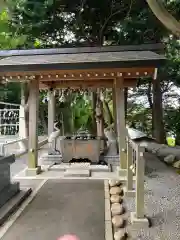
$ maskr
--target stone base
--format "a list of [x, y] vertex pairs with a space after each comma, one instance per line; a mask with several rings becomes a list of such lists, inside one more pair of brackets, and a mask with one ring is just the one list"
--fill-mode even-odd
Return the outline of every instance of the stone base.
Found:
[[4, 223], [9, 217], [11, 215], [15, 212], [25, 199], [31, 194], [32, 190], [29, 188], [22, 190], [13, 197], [7, 202], [3, 206], [0, 210], [0, 226], [4, 224]]
[[107, 166], [101, 165], [103, 166], [99, 165], [91, 165], [88, 163], [76, 163], [68, 164], [62, 163], [58, 165], [54, 165], [50, 167], [49, 167], [48, 171], [64, 172], [68, 170], [68, 172], [72, 170], [75, 172], [80, 171], [78, 172], [86, 170], [91, 172], [89, 173], [97, 173], [95, 172], [101, 173], [101, 172], [103, 173], [110, 172], [110, 168]]
[[55, 151], [57, 150], [50, 150], [52, 149], [48, 150], [48, 154], [49, 156], [54, 155], [61, 155], [60, 151], [59, 150]]
[[59, 154], [51, 155], [53, 154], [49, 155], [51, 154], [47, 154], [45, 155], [44, 155], [40, 157], [40, 162], [41, 160], [42, 165], [51, 165], [58, 164], [62, 163], [62, 156]]
[[138, 228], [142, 228], [141, 229], [145, 228], [149, 228], [149, 224], [150, 226], [149, 221], [144, 215], [144, 218], [138, 218], [137, 219], [136, 214], [137, 213], [133, 212], [131, 214], [131, 221], [132, 225]]
[[14, 196], [20, 191], [19, 183], [18, 182], [16, 183], [10, 184], [3, 189], [0, 193], [0, 208], [5, 204]]
[[136, 192], [134, 191], [136, 190], [127, 190], [127, 188], [125, 187], [123, 187], [124, 196], [127, 197], [135, 197]]
[[26, 176], [35, 176], [41, 173], [41, 167], [39, 166], [36, 168], [27, 168], [26, 171]]
[[90, 171], [89, 170], [79, 169], [67, 169], [64, 174], [65, 177], [89, 177], [90, 175]]
[[117, 172], [119, 176], [124, 176], [122, 177], [127, 176], [127, 169], [122, 169], [119, 167], [117, 167]]

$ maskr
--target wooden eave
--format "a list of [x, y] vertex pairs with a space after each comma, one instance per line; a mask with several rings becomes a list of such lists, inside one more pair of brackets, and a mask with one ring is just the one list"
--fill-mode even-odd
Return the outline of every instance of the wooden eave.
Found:
[[19, 82], [35, 80], [40, 82], [40, 87], [51, 87], [53, 86], [57, 88], [64, 87], [76, 87], [80, 86], [87, 87], [93, 86], [96, 87], [100, 86], [109, 87], [113, 86], [114, 79], [122, 78], [124, 86], [133, 86], [140, 77], [154, 77], [157, 68], [165, 61], [164, 57], [151, 51], [135, 50], [131, 46], [129, 51], [123, 51], [121, 47], [118, 51], [118, 47], [111, 48], [109, 47], [104, 47], [102, 48], [94, 48], [68, 49], [54, 49], [50, 50], [46, 49], [33, 50], [11, 51], [7, 52], [3, 51], [0, 52], [0, 57], [3, 57], [0, 61], [0, 81], [21, 81]]
[[119, 69], [115, 68], [107, 69], [102, 69], [70, 70], [48, 71], [44, 71], [38, 72], [40, 71], [28, 72], [17, 72], [11, 73], [7, 72], [6, 75], [0, 76], [1, 81], [18, 81], [20, 82], [32, 80], [38, 80], [40, 83], [40, 88], [47, 88], [51, 87], [55, 88], [76, 87], [105, 87], [109, 88], [113, 87], [114, 80], [119, 78], [123, 79], [124, 87], [128, 87], [135, 86], [138, 79], [142, 77], [154, 77], [155, 71], [155, 67], [150, 67], [146, 68], [125, 68]]

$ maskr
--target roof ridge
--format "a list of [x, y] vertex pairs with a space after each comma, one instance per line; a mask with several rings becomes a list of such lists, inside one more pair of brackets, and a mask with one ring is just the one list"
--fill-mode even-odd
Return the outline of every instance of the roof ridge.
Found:
[[69, 48], [58, 48], [40, 49], [36, 49], [16, 50], [0, 50], [0, 57], [20, 56], [42, 55], [46, 55], [55, 54], [59, 55], [62, 54], [72, 54], [91, 53], [110, 52], [115, 52], [134, 51], [155, 51], [153, 52], [165, 50], [164, 49], [164, 45], [161, 43], [158, 43], [154, 44], [149, 44], [133, 45], [113, 46], [86, 47], [74, 48], [73, 47]]

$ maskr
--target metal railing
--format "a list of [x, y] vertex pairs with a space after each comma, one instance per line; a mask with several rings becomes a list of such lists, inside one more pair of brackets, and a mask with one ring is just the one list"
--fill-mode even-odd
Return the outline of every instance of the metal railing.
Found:
[[[11, 154], [5, 149], [10, 145], [14, 145], [12, 144], [23, 142], [25, 146], [25, 148], [23, 149], [18, 149], [17, 153], [14, 154], [16, 155], [14, 156], [19, 157], [27, 153], [28, 151], [28, 138], [20, 138], [15, 140], [9, 141], [7, 141], [3, 143], [0, 143], [0, 155], [5, 156]], [[38, 149], [39, 149], [43, 146], [48, 143], [48, 138], [46, 138], [38, 142]]]

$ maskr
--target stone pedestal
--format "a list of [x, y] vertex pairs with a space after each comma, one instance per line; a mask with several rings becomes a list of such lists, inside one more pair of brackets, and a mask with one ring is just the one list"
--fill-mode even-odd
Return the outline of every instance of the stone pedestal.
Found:
[[9, 156], [0, 156], [0, 208], [9, 200], [20, 191], [19, 183], [11, 183], [10, 170], [10, 163], [11, 165], [14, 161], [15, 163], [15, 155], [11, 155]]
[[62, 162], [62, 155], [60, 154], [54, 155], [50, 155], [46, 153], [47, 154], [45, 154], [41, 156], [39, 162], [40, 160], [41, 165], [48, 165], [61, 164]]
[[149, 228], [150, 224], [149, 223], [148, 217], [147, 219], [145, 216], [142, 218], [137, 218], [137, 217], [135, 212], [132, 212], [131, 215], [131, 223], [133, 226], [133, 227], [141, 229], [148, 228]]

